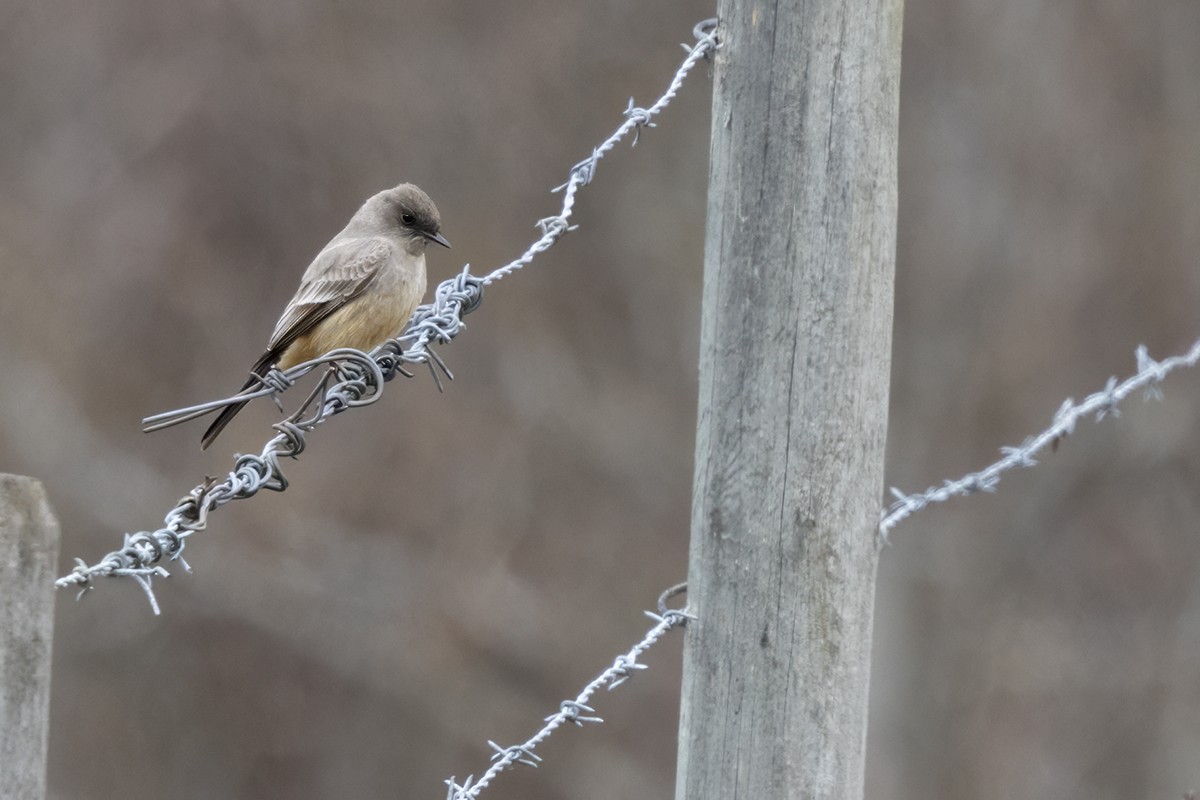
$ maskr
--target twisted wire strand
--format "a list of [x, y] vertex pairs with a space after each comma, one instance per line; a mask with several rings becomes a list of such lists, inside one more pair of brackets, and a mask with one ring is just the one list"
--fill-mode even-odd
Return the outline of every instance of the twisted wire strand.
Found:
[[542, 759], [533, 751], [564, 724], [572, 723], [580, 727], [587, 723], [599, 724], [603, 721], [588, 704], [595, 693], [602, 687], [612, 690], [629, 680], [636, 672], [648, 668], [637, 660], [669, 631], [682, 626], [695, 617], [686, 609], [678, 610], [664, 608], [665, 598], [681, 592], [681, 586], [665, 591], [659, 605], [659, 613], [643, 612], [656, 623], [629, 651], [616, 657], [611, 665], [585, 686], [575, 698], [562, 701], [557, 712], [546, 717], [543, 726], [528, 739], [520, 744], [504, 747], [491, 740], [487, 743], [493, 751], [492, 764], [476, 781], [471, 775], [460, 785], [453, 776], [445, 781], [448, 788], [446, 800], [475, 800], [501, 772], [520, 764], [536, 768]]
[[367, 353], [350, 349], [338, 350], [285, 371], [273, 370], [259, 385], [235, 396], [149, 417], [143, 421], [144, 430], [155, 430], [200, 416], [234, 402], [268, 396], [276, 398], [302, 376], [323, 368], [327, 374], [295, 413], [272, 426], [277, 432], [258, 455], [238, 455], [233, 469], [224, 479], [205, 479], [168, 511], [159, 530], [125, 534], [123, 546], [92, 564], [77, 558], [74, 570], [54, 582], [57, 588], [78, 587], [80, 598], [94, 587], [96, 577], [131, 577], [142, 587], [155, 614], [160, 612], [151, 581], [170, 576], [160, 561], [179, 561], [185, 570], [191, 570], [181, 556], [191, 535], [206, 528], [210, 513], [229, 502], [254, 496], [259, 490], [284, 491], [289, 485], [280, 465], [281, 458], [296, 458], [305, 448], [305, 434], [330, 417], [349, 409], [378, 401], [384, 385], [398, 375], [413, 377], [405, 366], [426, 365], [441, 389], [439, 371], [451, 380], [453, 376], [433, 347], [451, 342], [465, 327], [464, 317], [481, 305], [483, 289], [531, 263], [538, 254], [546, 251], [574, 227], [569, 223], [579, 189], [591, 182], [600, 159], [633, 131], [635, 138], [669, 105], [694, 67], [718, 49], [715, 18], [701, 22], [693, 30], [697, 43], [683, 46], [688, 52], [663, 95], [649, 108], [634, 107], [632, 98], [623, 113], [625, 121], [586, 158], [572, 167], [562, 187], [563, 199], [559, 213], [536, 223], [542, 234], [518, 258], [480, 277], [472, 274], [469, 266], [436, 287], [433, 302], [418, 307], [404, 334]]
[[1039, 434], [1028, 438], [1018, 447], [1001, 447], [1002, 458], [984, 469], [915, 494], [907, 494], [894, 487], [890, 490], [896, 501], [881, 512], [879, 532], [884, 541], [888, 541], [891, 530], [902, 521], [931, 504], [945, 502], [953, 497], [970, 495], [981, 491], [994, 492], [1004, 472], [1021, 467], [1032, 467], [1038, 463], [1034, 456], [1046, 447], [1055, 445], [1074, 431], [1078, 419], [1094, 414], [1097, 423], [1107, 416], [1119, 416], [1118, 404], [1130, 394], [1140, 389], [1145, 389], [1145, 398], [1161, 398], [1160, 382], [1171, 372], [1177, 369], [1195, 366], [1200, 360], [1200, 339], [1187, 352], [1159, 361], [1152, 360], [1144, 344], [1135, 351], [1138, 372], [1121, 382], [1111, 376], [1104, 388], [1090, 395], [1078, 404], [1068, 397], [1054, 415], [1051, 425]]

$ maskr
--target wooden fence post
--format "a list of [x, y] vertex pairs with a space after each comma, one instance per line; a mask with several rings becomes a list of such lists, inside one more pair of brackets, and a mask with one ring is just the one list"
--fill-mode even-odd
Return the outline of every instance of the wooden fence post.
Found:
[[45, 797], [50, 674], [55, 592], [54, 582], [59, 546], [59, 527], [40, 482], [31, 478], [0, 474], [0, 800], [40, 800]]
[[688, 603], [699, 619], [687, 626], [676, 797], [680, 800], [862, 798], [871, 637], [888, 402], [897, 198], [896, 162], [902, 0], [719, 0], [714, 90]]

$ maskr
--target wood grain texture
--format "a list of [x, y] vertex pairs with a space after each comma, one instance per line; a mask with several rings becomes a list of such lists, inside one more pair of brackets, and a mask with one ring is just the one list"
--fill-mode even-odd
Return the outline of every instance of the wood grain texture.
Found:
[[689, 603], [699, 618], [687, 630], [676, 797], [694, 800], [862, 797], [871, 636], [888, 401], [897, 196], [896, 165], [902, 0], [720, 0], [716, 59], [701, 341], [699, 408], [689, 573]]
[[59, 547], [59, 526], [51, 510], [41, 483], [31, 478], [0, 474], [0, 777], [0, 800], [39, 800], [45, 796], [46, 759], [53, 614], [55, 594], [54, 585]]

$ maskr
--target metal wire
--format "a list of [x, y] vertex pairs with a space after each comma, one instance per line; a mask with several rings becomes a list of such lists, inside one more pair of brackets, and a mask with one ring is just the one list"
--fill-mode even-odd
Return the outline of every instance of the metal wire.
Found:
[[664, 608], [665, 600], [681, 592], [681, 585], [667, 590], [660, 598], [658, 614], [649, 611], [643, 612], [656, 623], [635, 646], [615, 659], [611, 665], [585, 686], [575, 698], [562, 701], [557, 712], [545, 718], [545, 724], [532, 736], [521, 744], [504, 747], [489, 739], [488, 744], [494, 752], [491, 766], [476, 780], [471, 775], [460, 785], [453, 776], [445, 781], [448, 788], [446, 800], [474, 800], [502, 772], [518, 764], [523, 764], [536, 769], [541, 759], [533, 750], [567, 722], [581, 727], [586, 723], [603, 723], [602, 719], [595, 715], [595, 709], [588, 705], [593, 695], [602, 687], [612, 690], [631, 678], [636, 672], [648, 668], [637, 660], [664, 635], [674, 628], [686, 625], [687, 621], [696, 618], [685, 609], [673, 610]]
[[1200, 339], [1187, 352], [1158, 362], [1150, 358], [1146, 346], [1139, 346], [1136, 351], [1138, 373], [1120, 382], [1111, 376], [1104, 389], [1097, 391], [1078, 404], [1069, 398], [1060, 406], [1048, 428], [1035, 436], [1027, 438], [1019, 447], [1001, 447], [1002, 458], [984, 469], [915, 494], [907, 494], [894, 487], [890, 490], [896, 500], [880, 514], [879, 533], [887, 543], [890, 531], [903, 520], [931, 504], [944, 502], [956, 496], [967, 496], [981, 491], [994, 492], [1003, 472], [1020, 467], [1032, 467], [1038, 463], [1033, 457], [1046, 447], [1055, 445], [1073, 432], [1079, 419], [1094, 414], [1097, 423], [1107, 416], [1119, 416], [1118, 403], [1130, 394], [1144, 388], [1146, 398], [1161, 398], [1160, 382], [1173, 370], [1194, 366], [1200, 361]]
[[234, 402], [268, 396], [277, 398], [302, 376], [324, 368], [325, 376], [296, 412], [273, 426], [278, 433], [268, 441], [259, 455], [238, 455], [233, 470], [222, 480], [209, 479], [194, 488], [167, 513], [159, 530], [125, 534], [123, 546], [90, 565], [79, 558], [73, 571], [55, 581], [58, 588], [78, 586], [80, 598], [93, 586], [96, 577], [131, 577], [143, 588], [155, 614], [160, 613], [151, 580], [170, 575], [160, 562], [177, 560], [189, 570], [181, 555], [190, 537], [207, 526], [209, 513], [229, 502], [254, 496], [259, 490], [285, 491], [288, 484], [280, 465], [281, 458], [298, 456], [305, 448], [305, 435], [328, 418], [350, 408], [372, 404], [381, 396], [384, 384], [398, 375], [412, 377], [404, 366], [426, 364], [441, 389], [439, 370], [448, 378], [454, 378], [432, 346], [450, 343], [465, 327], [464, 317], [480, 306], [485, 288], [529, 264], [575, 227], [570, 224], [577, 192], [594, 178], [599, 161], [623, 139], [653, 125], [653, 119], [669, 105], [696, 64], [710, 57], [718, 46], [715, 18], [695, 26], [696, 44], [683, 46], [688, 52], [662, 96], [648, 108], [635, 107], [631, 98], [623, 113], [625, 120], [584, 159], [571, 168], [566, 182], [555, 190], [564, 192], [560, 212], [536, 223], [542, 234], [518, 258], [481, 276], [472, 275], [467, 264], [462, 272], [436, 286], [433, 302], [419, 307], [404, 334], [367, 354], [351, 349], [337, 350], [283, 372], [274, 369], [260, 385], [234, 396], [143, 419], [144, 430], [154, 430], [211, 412]]

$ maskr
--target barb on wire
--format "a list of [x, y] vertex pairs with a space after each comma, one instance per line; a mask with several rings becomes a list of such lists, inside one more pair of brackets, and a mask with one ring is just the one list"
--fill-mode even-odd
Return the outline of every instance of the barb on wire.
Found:
[[261, 489], [283, 491], [288, 487], [279, 459], [297, 457], [305, 448], [305, 434], [330, 417], [349, 408], [371, 404], [381, 396], [383, 385], [398, 375], [413, 376], [404, 366], [426, 364], [441, 390], [438, 368], [449, 380], [454, 378], [432, 346], [450, 343], [465, 327], [464, 317], [481, 305], [484, 288], [526, 266], [573, 228], [570, 222], [578, 190], [593, 179], [598, 162], [632, 131], [636, 135], [670, 104], [693, 68], [718, 48], [715, 19], [699, 23], [694, 30], [698, 42], [691, 46], [663, 95], [648, 108], [626, 107], [623, 122], [582, 161], [572, 167], [564, 185], [560, 212], [536, 223], [542, 234], [518, 258], [482, 276], [472, 275], [467, 264], [462, 272], [438, 285], [433, 302], [419, 307], [404, 334], [367, 354], [356, 350], [342, 349], [284, 371], [273, 371], [264, 381], [239, 395], [150, 417], [142, 422], [148, 431], [202, 415], [232, 403], [270, 395], [276, 399], [302, 376], [324, 367], [327, 374], [295, 413], [274, 425], [276, 432], [258, 455], [238, 455], [233, 470], [222, 480], [208, 479], [185, 496], [165, 515], [163, 528], [126, 535], [124, 546], [90, 565], [79, 559], [73, 571], [55, 581], [58, 588], [79, 587], [80, 597], [93, 587], [95, 577], [134, 576], [148, 596], [154, 613], [160, 613], [153, 592], [152, 579], [170, 574], [158, 562], [179, 560], [189, 537], [207, 526], [209, 512], [233, 500], [251, 497]]
[[523, 743], [504, 748], [489, 739], [488, 744], [493, 751], [491, 766], [476, 780], [471, 775], [460, 785], [453, 776], [445, 781], [448, 788], [447, 800], [474, 800], [502, 772], [519, 763], [535, 768], [543, 760], [533, 751], [566, 722], [582, 727], [586, 723], [599, 724], [603, 721], [588, 704], [594, 694], [602, 687], [612, 690], [632, 677], [636, 670], [648, 668], [637, 659], [653, 646], [661, 637], [674, 628], [686, 625], [687, 621], [695, 618], [686, 607], [679, 610], [666, 608], [663, 604], [666, 599], [682, 592], [681, 585], [667, 590], [660, 598], [659, 613], [644, 612], [655, 623], [637, 644], [625, 653], [616, 657], [611, 665], [590, 682], [575, 698], [562, 701], [557, 712], [546, 717], [544, 726]]
[[1056, 447], [1061, 440], [1072, 433], [1079, 419], [1094, 414], [1097, 423], [1109, 415], [1119, 416], [1118, 404], [1131, 393], [1144, 388], [1146, 399], [1161, 398], [1160, 384], [1167, 374], [1178, 368], [1195, 366], [1200, 360], [1200, 339], [1187, 352], [1158, 362], [1149, 357], [1146, 346], [1139, 346], [1136, 351], [1137, 373], [1120, 382], [1114, 377], [1110, 378], [1104, 388], [1090, 395], [1078, 404], [1069, 398], [1060, 406], [1048, 428], [1035, 436], [1028, 438], [1018, 447], [1001, 447], [1002, 458], [984, 469], [915, 494], [907, 494], [895, 488], [890, 489], [896, 501], [881, 513], [879, 532], [886, 543], [892, 529], [903, 520], [931, 504], [944, 502], [955, 496], [965, 496], [982, 491], [994, 492], [1002, 474], [1008, 470], [1037, 465], [1035, 455], [1047, 446]]

